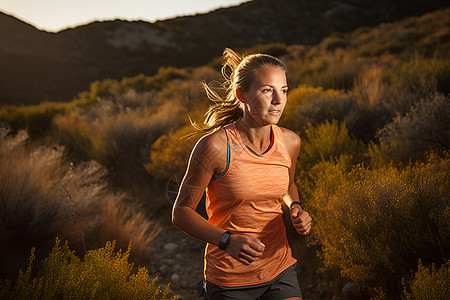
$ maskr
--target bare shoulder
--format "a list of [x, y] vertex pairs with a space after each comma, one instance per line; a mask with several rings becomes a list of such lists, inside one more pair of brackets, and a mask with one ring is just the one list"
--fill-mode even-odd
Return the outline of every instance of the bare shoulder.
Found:
[[196, 163], [200, 164], [205, 168], [214, 172], [219, 169], [221, 169], [224, 160], [226, 165], [227, 138], [226, 137], [225, 131], [221, 129], [214, 132], [206, 135], [199, 139], [194, 148], [191, 155], [191, 164]]
[[[218, 130], [214, 132], [207, 134], [200, 138], [196, 144], [194, 149], [203, 150], [215, 150], [220, 151], [224, 149], [223, 145], [224, 146], [226, 147], [226, 140], [227, 142], [225, 131], [223, 130]], [[209, 151], [205, 152], [208, 153]]]
[[283, 137], [286, 143], [286, 147], [287, 147], [290, 153], [297, 153], [297, 156], [301, 146], [301, 139], [298, 134], [293, 131], [286, 128], [280, 127], [281, 131], [282, 131]]

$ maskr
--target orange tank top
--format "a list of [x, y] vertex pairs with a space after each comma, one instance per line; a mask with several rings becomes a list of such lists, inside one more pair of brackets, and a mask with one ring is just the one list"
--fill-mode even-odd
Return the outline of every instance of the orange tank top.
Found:
[[271, 146], [267, 152], [260, 156], [253, 154], [243, 143], [235, 123], [225, 126], [229, 145], [229, 163], [225, 172], [219, 179], [211, 181], [206, 190], [206, 210], [211, 224], [232, 232], [251, 235], [261, 240], [265, 247], [263, 255], [248, 265], [243, 264], [215, 245], [207, 244], [205, 251], [204, 273], [206, 280], [217, 285], [230, 287], [259, 284], [269, 281], [296, 262], [289, 246], [283, 221], [282, 198], [287, 192], [289, 181], [289, 169], [291, 165], [291, 160], [285, 144], [281, 129], [277, 126], [272, 126], [272, 139]]

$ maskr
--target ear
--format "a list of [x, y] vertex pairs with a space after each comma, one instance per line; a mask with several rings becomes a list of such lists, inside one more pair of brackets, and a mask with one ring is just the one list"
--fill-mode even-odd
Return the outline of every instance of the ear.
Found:
[[244, 94], [241, 90], [237, 89], [236, 91], [236, 95], [238, 100], [243, 103], [247, 103], [246, 102], [244, 98]]

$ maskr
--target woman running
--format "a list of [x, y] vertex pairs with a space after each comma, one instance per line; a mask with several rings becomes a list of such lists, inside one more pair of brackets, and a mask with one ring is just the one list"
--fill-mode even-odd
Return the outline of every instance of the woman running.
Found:
[[[173, 209], [172, 219], [175, 226], [192, 236], [207, 243], [204, 261], [204, 278], [199, 295], [211, 300], [230, 299], [302, 299], [295, 269], [296, 261], [289, 246], [283, 221], [282, 202], [289, 206], [291, 219], [297, 232], [302, 235], [308, 235], [311, 228], [311, 218], [300, 203], [297, 189], [294, 181], [295, 167], [301, 144], [299, 136], [290, 130], [276, 126], [286, 105], [288, 88], [285, 65], [275, 57], [263, 54], [250, 55], [243, 58], [230, 49], [225, 49], [224, 54], [225, 64], [222, 71], [227, 89], [226, 99], [222, 99], [217, 93], [205, 84], [205, 89], [213, 104], [207, 112], [204, 126], [198, 129], [205, 134], [195, 145]], [[197, 213], [196, 208], [206, 190], [207, 220]]]

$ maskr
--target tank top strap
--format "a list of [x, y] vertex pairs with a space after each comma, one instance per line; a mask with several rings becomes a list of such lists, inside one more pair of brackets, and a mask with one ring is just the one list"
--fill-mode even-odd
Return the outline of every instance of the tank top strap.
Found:
[[224, 127], [225, 130], [229, 139], [230, 147], [232, 149], [234, 149], [240, 146], [241, 142], [240, 143], [239, 133], [237, 129], [237, 127], [235, 123], [232, 123]]

